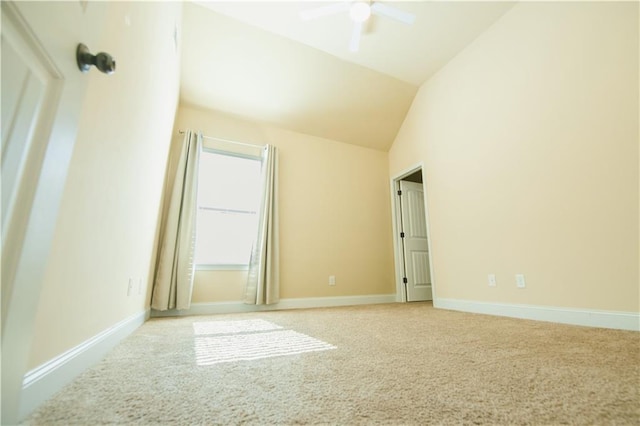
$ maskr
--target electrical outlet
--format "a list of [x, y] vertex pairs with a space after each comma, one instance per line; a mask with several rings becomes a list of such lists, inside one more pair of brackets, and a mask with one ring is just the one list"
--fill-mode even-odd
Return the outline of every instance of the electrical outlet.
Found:
[[129, 278], [127, 290], [127, 296], [130, 296], [132, 292], [133, 286], [133, 279], [131, 278]]
[[497, 284], [496, 279], [496, 275], [494, 274], [489, 274], [488, 277], [488, 285], [491, 287], [495, 287]]
[[336, 284], [336, 277], [334, 275], [330, 275], [332, 276], [329, 276], [329, 285], [331, 286], [335, 286]]
[[523, 274], [516, 274], [515, 276], [516, 280], [516, 284], [518, 288], [525, 288], [526, 286], [525, 278]]

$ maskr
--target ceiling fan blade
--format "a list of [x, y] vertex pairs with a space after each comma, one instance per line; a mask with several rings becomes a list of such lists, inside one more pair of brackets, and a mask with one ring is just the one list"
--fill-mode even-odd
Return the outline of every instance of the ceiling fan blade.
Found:
[[326, 16], [336, 14], [345, 11], [349, 11], [349, 2], [345, 1], [340, 2], [331, 4], [308, 10], [304, 10], [299, 13], [301, 20], [311, 20]]
[[378, 19], [378, 16], [371, 15], [364, 23], [363, 30], [363, 34], [371, 34], [375, 32], [377, 28], [377, 22], [379, 18]]
[[415, 15], [398, 9], [394, 7], [388, 6], [382, 3], [374, 2], [371, 6], [371, 12], [376, 15], [383, 16], [396, 20], [409, 25], [414, 23], [415, 19]]
[[362, 31], [363, 23], [361, 22], [354, 22], [354, 25], [352, 35], [349, 46], [349, 50], [352, 52], [357, 52], [359, 49], [361, 35]]

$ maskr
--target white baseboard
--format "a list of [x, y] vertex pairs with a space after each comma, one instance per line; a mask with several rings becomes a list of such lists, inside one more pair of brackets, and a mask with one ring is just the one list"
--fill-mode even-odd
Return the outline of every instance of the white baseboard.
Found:
[[634, 312], [607, 311], [528, 305], [493, 303], [454, 299], [436, 298], [434, 302], [434, 307], [444, 309], [525, 319], [593, 327], [627, 330], [640, 331], [640, 313]]
[[24, 378], [20, 406], [20, 418], [23, 419], [39, 406], [69, 383], [81, 373], [98, 362], [123, 339], [129, 335], [145, 322], [149, 317], [149, 310], [141, 312], [123, 320], [86, 341], [27, 373]]
[[277, 310], [344, 306], [369, 304], [392, 303], [396, 302], [396, 294], [390, 294], [355, 296], [302, 298], [281, 299], [279, 303], [271, 305], [252, 305], [246, 304], [241, 301], [206, 303], [193, 303], [189, 309], [183, 310], [152, 311], [151, 316], [156, 317], [199, 315], [221, 314]]

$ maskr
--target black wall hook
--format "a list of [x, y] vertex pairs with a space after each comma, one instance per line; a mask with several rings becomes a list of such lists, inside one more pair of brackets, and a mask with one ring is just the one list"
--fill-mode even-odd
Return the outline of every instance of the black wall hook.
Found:
[[105, 52], [101, 52], [96, 55], [91, 54], [87, 46], [81, 43], [77, 47], [76, 54], [76, 58], [79, 69], [83, 72], [88, 72], [92, 65], [94, 65], [102, 72], [106, 74], [111, 74], [115, 72], [116, 67], [116, 63], [112, 56]]

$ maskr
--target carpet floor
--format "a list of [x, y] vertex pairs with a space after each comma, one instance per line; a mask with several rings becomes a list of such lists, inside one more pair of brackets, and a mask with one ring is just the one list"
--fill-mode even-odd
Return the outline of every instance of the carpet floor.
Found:
[[88, 370], [28, 417], [24, 425], [86, 425], [109, 424], [162, 425], [293, 425], [312, 424], [345, 425], [409, 425], [442, 424], [529, 425], [569, 424], [584, 425], [640, 425], [640, 333], [634, 332], [572, 326], [434, 309], [430, 303], [413, 303], [151, 319], [109, 353], [99, 364]]

